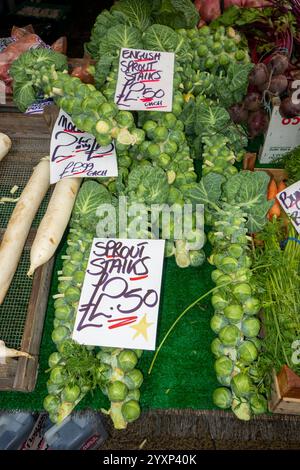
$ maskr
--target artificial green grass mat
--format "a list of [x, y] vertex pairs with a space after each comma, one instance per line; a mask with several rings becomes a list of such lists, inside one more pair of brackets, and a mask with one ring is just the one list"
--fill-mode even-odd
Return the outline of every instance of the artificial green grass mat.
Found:
[[[209, 325], [212, 312], [210, 298], [206, 297], [203, 302], [189, 311], [177, 325], [169, 337], [159, 354], [151, 375], [147, 374], [154, 352], [144, 352], [139, 364], [144, 376], [144, 382], [141, 389], [141, 405], [144, 410], [158, 408], [162, 409], [175, 408], [211, 409], [215, 408], [211, 398], [213, 390], [218, 386], [213, 367], [213, 359], [210, 349], [211, 342], [214, 337]], [[210, 277], [212, 267], [206, 262], [202, 267], [181, 269], [176, 264], [174, 258], [165, 259], [159, 321], [157, 346], [173, 322], [184, 309], [203, 294], [214, 287]], [[65, 253], [66, 245], [62, 244], [57, 254], [53, 275], [40, 352], [40, 367], [35, 391], [30, 393], [16, 392], [0, 392], [0, 410], [26, 410], [39, 411], [43, 409], [43, 400], [47, 393], [46, 384], [49, 374], [45, 372], [48, 367], [47, 361], [49, 356], [55, 349], [51, 336], [53, 325], [54, 309], [52, 295], [57, 294], [57, 272], [62, 266], [61, 255]], [[88, 394], [78, 405], [77, 409], [91, 408], [98, 409], [108, 407], [108, 399], [98, 390], [92, 394]]]

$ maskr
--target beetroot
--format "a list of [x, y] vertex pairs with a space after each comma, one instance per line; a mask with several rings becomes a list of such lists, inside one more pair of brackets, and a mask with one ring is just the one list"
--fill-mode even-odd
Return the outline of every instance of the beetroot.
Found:
[[289, 66], [289, 61], [286, 55], [276, 53], [271, 59], [268, 65], [269, 65], [269, 69], [272, 70], [272, 74], [275, 75], [280, 75], [284, 74], [287, 70]]
[[286, 76], [284, 75], [275, 75], [277, 76], [273, 77], [270, 83], [269, 90], [272, 93], [279, 95], [283, 93], [287, 89], [288, 85], [288, 81]]
[[248, 125], [249, 134], [250, 138], [253, 138], [262, 134], [267, 130], [269, 122], [269, 119], [267, 114], [262, 108], [261, 110], [250, 113], [249, 112]]
[[243, 104], [236, 104], [232, 106], [228, 110], [232, 121], [237, 124], [247, 122], [248, 116], [248, 111], [244, 108]]
[[279, 109], [279, 111], [282, 117], [289, 118], [295, 117], [300, 115], [300, 102], [299, 104], [293, 103], [292, 97], [288, 97], [281, 101], [281, 103]]
[[249, 83], [252, 85], [259, 86], [269, 81], [269, 74], [267, 66], [263, 63], [260, 63], [255, 65], [255, 66], [252, 70], [249, 76]]
[[261, 97], [260, 93], [254, 92], [250, 92], [252, 93], [248, 93], [244, 100], [244, 108], [249, 111], [257, 111], [260, 109], [261, 105]]

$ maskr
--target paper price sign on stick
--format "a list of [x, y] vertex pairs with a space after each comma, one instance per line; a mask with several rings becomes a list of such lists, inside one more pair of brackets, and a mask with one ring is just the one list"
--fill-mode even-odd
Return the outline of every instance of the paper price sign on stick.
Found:
[[288, 118], [283, 118], [280, 114], [278, 106], [274, 106], [270, 120], [269, 126], [264, 145], [259, 159], [260, 163], [269, 163], [283, 154], [300, 145], [300, 117]]
[[77, 312], [73, 334], [72, 338], [81, 344], [97, 346], [151, 350], [155, 348], [164, 252], [164, 240], [110, 239], [95, 238], [93, 242]]
[[298, 233], [300, 233], [300, 180], [298, 182], [286, 188], [276, 196], [280, 204], [289, 217], [290, 216], [293, 224]]
[[114, 177], [118, 175], [118, 171], [115, 147], [113, 143], [106, 147], [101, 147], [97, 142], [94, 136], [88, 133], [78, 130], [72, 121], [70, 116], [61, 109], [55, 124], [51, 137], [50, 152], [50, 180], [51, 184], [55, 183], [61, 179], [68, 177]]
[[118, 78], [115, 96], [115, 102], [121, 110], [139, 110], [148, 111], [155, 110], [168, 112], [172, 110], [173, 83], [174, 63], [174, 53], [152, 51], [122, 48], [120, 55]]

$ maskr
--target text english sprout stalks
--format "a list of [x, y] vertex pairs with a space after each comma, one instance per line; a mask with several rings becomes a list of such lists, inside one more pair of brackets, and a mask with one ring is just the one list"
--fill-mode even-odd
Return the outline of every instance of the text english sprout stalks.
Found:
[[143, 238], [147, 239], [186, 240], [188, 245], [189, 250], [198, 250], [202, 248], [205, 240], [204, 227], [204, 206], [201, 204], [191, 205], [193, 204], [158, 204], [146, 205], [142, 203], [127, 203], [127, 197], [121, 196], [116, 204], [107, 203], [99, 205], [97, 209], [97, 216], [99, 219], [96, 232], [98, 237], [113, 237], [139, 239]]

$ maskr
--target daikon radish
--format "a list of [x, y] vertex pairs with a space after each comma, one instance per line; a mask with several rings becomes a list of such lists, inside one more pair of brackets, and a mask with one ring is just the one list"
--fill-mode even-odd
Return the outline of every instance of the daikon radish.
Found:
[[51, 198], [46, 212], [39, 226], [33, 243], [31, 248], [30, 259], [30, 268], [27, 275], [31, 276], [37, 268], [47, 262], [54, 254], [61, 240], [70, 218], [75, 201], [82, 179], [80, 178], [66, 178], [59, 181], [56, 185]]
[[3, 237], [0, 249], [0, 304], [1, 306], [14, 275], [33, 220], [38, 209], [50, 185], [50, 168], [48, 159], [42, 159], [35, 168], [14, 209]]
[[6, 358], [21, 357], [33, 358], [32, 357], [32, 356], [26, 352], [16, 350], [12, 348], [7, 348], [3, 340], [0, 340], [0, 364], [6, 364]]
[[6, 156], [10, 149], [12, 144], [11, 139], [5, 134], [4, 133], [0, 133], [0, 161]]

